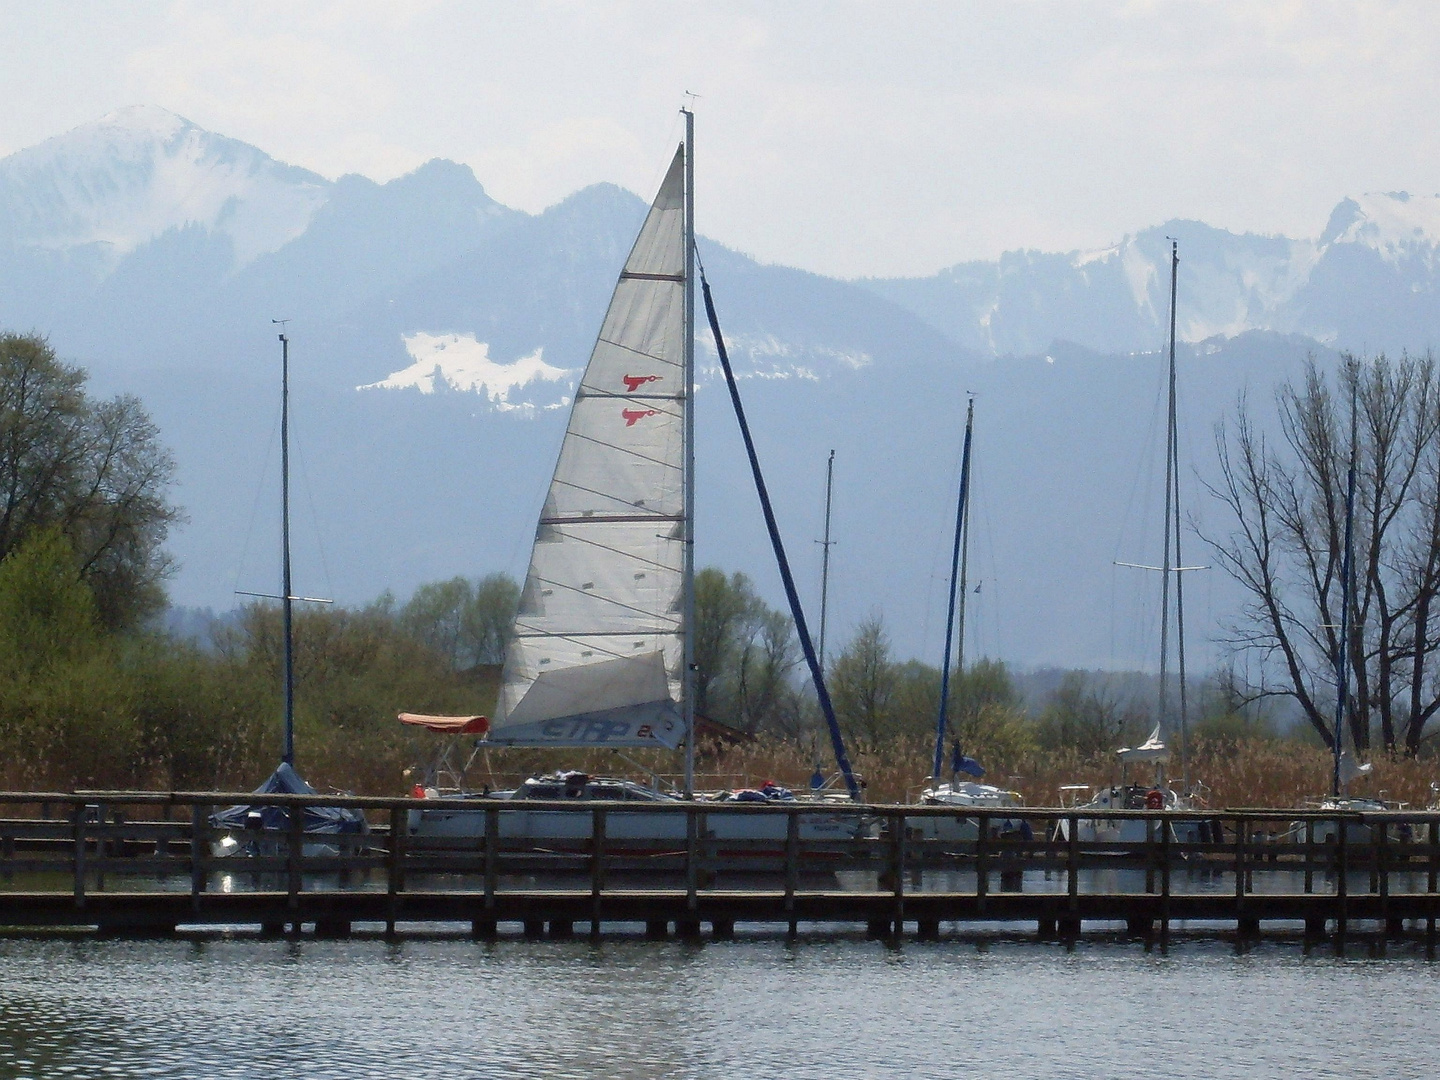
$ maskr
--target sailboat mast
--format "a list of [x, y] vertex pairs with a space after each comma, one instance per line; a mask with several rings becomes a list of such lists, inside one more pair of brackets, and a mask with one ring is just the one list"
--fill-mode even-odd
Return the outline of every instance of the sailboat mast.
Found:
[[289, 504], [288, 401], [288, 336], [283, 333], [278, 336], [282, 346], [282, 407], [281, 430], [282, 468], [282, 609], [284, 652], [284, 747], [282, 761], [294, 767], [294, 693], [293, 670], [292, 603]]
[[1340, 631], [1336, 657], [1337, 699], [1334, 724], [1332, 794], [1338, 797], [1341, 793], [1341, 761], [1344, 739], [1343, 723], [1347, 705], [1349, 666], [1349, 646], [1353, 568], [1353, 526], [1358, 438], [1358, 419], [1357, 404], [1359, 371], [1355, 368], [1352, 372], [1350, 458], [1348, 470], [1345, 509], [1344, 546], [1341, 579], [1342, 594]]
[[962, 457], [962, 483], [964, 491], [959, 573], [959, 583], [956, 619], [956, 673], [959, 678], [965, 672], [965, 637], [967, 592], [968, 584], [968, 557], [971, 465], [970, 442], [974, 402], [972, 397], [969, 403], [967, 417], [967, 430], [965, 451]]
[[942, 662], [940, 700], [937, 719], [936, 740], [932, 773], [933, 781], [938, 784], [943, 766], [944, 745], [946, 734], [952, 644], [956, 612], [963, 534], [967, 516], [969, 467], [973, 432], [974, 398], [968, 402], [957, 507], [944, 648]]
[[1169, 594], [1170, 590], [1172, 525], [1177, 508], [1174, 501], [1176, 464], [1175, 456], [1176, 400], [1175, 339], [1176, 317], [1176, 292], [1178, 272], [1178, 242], [1172, 239], [1172, 263], [1169, 332], [1168, 404], [1167, 417], [1163, 555], [1159, 685], [1157, 721], [1163, 733], [1168, 709]]
[[695, 257], [694, 201], [694, 113], [685, 108], [685, 188], [683, 273], [685, 285], [684, 300], [684, 392], [685, 402], [684, 425], [684, 540], [683, 595], [684, 638], [683, 653], [683, 716], [685, 736], [685, 761], [684, 792], [686, 799], [694, 796], [695, 733], [694, 690], [694, 643], [695, 621], [694, 566], [695, 361], [694, 344], [695, 296], [693, 268]]
[[828, 580], [830, 549], [832, 545], [831, 534], [831, 518], [833, 483], [833, 471], [835, 452], [831, 449], [828, 457], [824, 525], [824, 539], [820, 542], [822, 546], [822, 572], [820, 617], [818, 651], [820, 667], [824, 671], [826, 647], [826, 632], [828, 608]]

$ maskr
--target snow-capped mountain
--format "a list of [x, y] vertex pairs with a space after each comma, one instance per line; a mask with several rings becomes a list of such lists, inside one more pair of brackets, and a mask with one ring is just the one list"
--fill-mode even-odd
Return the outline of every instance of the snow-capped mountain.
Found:
[[122, 109], [0, 161], [0, 236], [18, 245], [63, 252], [89, 248], [97, 271], [107, 271], [145, 244], [170, 231], [197, 225], [230, 241], [235, 267], [245, 266], [262, 254], [276, 251], [304, 233], [328, 197], [330, 183], [313, 173], [277, 162], [252, 146], [205, 131], [179, 116], [159, 108], [140, 106]]
[[1343, 199], [1318, 237], [1309, 239], [1234, 234], [1192, 221], [1176, 220], [1136, 233], [1101, 251], [1053, 254], [1016, 250], [993, 262], [963, 263], [925, 279], [868, 280], [865, 285], [920, 315], [960, 344], [990, 355], [1031, 355], [1059, 337], [1097, 350], [1124, 352], [1156, 347], [1165, 338], [1168, 315], [1171, 237], [1179, 241], [1180, 262], [1179, 338], [1192, 342], [1258, 330], [1304, 335], [1336, 348], [1362, 350], [1422, 349], [1440, 339], [1440, 314], [1432, 301], [1437, 288], [1437, 248], [1440, 244], [1440, 197], [1391, 192]]

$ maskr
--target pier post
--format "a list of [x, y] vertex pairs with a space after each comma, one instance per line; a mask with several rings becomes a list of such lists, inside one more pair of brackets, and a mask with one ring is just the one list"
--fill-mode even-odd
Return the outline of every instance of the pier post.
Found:
[[[297, 910], [299, 905], [298, 896], [302, 889], [301, 861], [303, 854], [303, 821], [304, 807], [292, 803], [287, 808], [288, 824], [286, 860], [287, 882], [287, 907], [292, 911]], [[298, 933], [299, 923], [294, 925]]]
[[787, 814], [787, 829], [785, 853], [785, 888], [784, 907], [788, 920], [788, 935], [793, 938], [798, 934], [798, 924], [795, 914], [795, 895], [798, 883], [799, 843], [799, 821], [797, 813], [791, 812]]
[[1347, 852], [1348, 844], [1347, 831], [1343, 817], [1335, 820], [1336, 827], [1335, 848], [1336, 878], [1336, 934], [1343, 939], [1348, 929], [1348, 865]]
[[197, 914], [201, 907], [201, 895], [207, 888], [206, 857], [208, 853], [209, 806], [200, 802], [191, 806], [190, 850], [191, 910]]
[[1249, 822], [1244, 818], [1238, 818], [1235, 823], [1234, 869], [1235, 883], [1235, 909], [1238, 931], [1243, 936], [1250, 932], [1251, 919], [1247, 918], [1245, 901], [1247, 881], [1247, 861], [1246, 857]]
[[1160, 931], [1162, 945], [1168, 942], [1170, 915], [1171, 885], [1171, 841], [1173, 829], [1162, 819], [1160, 849], [1161, 868]]
[[591, 889], [591, 915], [590, 936], [599, 937], [602, 919], [602, 896], [606, 887], [606, 844], [607, 812], [602, 806], [593, 809], [592, 830]]
[[1067, 883], [1067, 914], [1059, 920], [1059, 931], [1062, 936], [1078, 935], [1080, 931], [1080, 919], [1078, 913], [1078, 875], [1079, 861], [1078, 816], [1071, 814], [1067, 820], [1068, 838], [1066, 863]]
[[78, 909], [84, 909], [86, 900], [85, 863], [86, 834], [85, 821], [86, 810], [84, 803], [76, 801], [72, 809], [73, 843], [73, 886], [74, 906]]
[[387, 855], [387, 909], [386, 936], [394, 936], [395, 925], [401, 904], [401, 894], [405, 888], [403, 863], [405, 852], [408, 812], [396, 806], [391, 808]]
[[484, 906], [487, 912], [493, 911], [496, 905], [496, 892], [498, 876], [499, 809], [487, 806], [485, 813], [484, 862]]
[[990, 823], [988, 815], [981, 811], [977, 817], [976, 868], [976, 913], [983, 916], [985, 911], [988, 892], [988, 844]]

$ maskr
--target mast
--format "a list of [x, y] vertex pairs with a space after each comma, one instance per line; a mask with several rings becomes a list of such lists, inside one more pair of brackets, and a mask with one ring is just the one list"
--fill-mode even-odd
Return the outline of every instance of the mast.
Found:
[[832, 545], [831, 534], [831, 518], [833, 483], [833, 471], [835, 451], [831, 448], [827, 464], [827, 474], [824, 525], [824, 539], [818, 542], [822, 545], [822, 566], [821, 599], [818, 648], [819, 662], [823, 672], [825, 664], [827, 615], [828, 609], [828, 578], [830, 549]]
[[1171, 558], [1172, 524], [1178, 514], [1178, 500], [1174, 498], [1176, 474], [1176, 376], [1175, 353], [1176, 302], [1178, 267], [1178, 241], [1172, 240], [1172, 260], [1169, 344], [1168, 394], [1164, 512], [1164, 533], [1162, 567], [1162, 587], [1159, 692], [1157, 719], [1163, 734], [1168, 708], [1169, 594], [1172, 568]]
[[1341, 579], [1342, 594], [1340, 632], [1336, 653], [1337, 699], [1332, 750], [1333, 755], [1332, 794], [1338, 797], [1341, 793], [1341, 760], [1344, 738], [1343, 723], [1347, 704], [1349, 665], [1349, 645], [1351, 610], [1351, 594], [1353, 590], [1353, 521], [1356, 480], [1356, 463], [1358, 440], [1358, 421], [1357, 402], [1359, 373], [1356, 369], [1352, 371], [1350, 460], [1348, 468], [1345, 509], [1344, 545]]
[[[969, 400], [962, 455], [961, 475], [957, 505], [944, 649], [941, 676], [941, 687], [932, 775], [933, 782], [938, 785], [943, 765], [944, 744], [946, 735], [952, 639], [955, 624], [957, 601], [957, 586], [961, 592], [961, 602], [963, 606], [963, 586], [960, 581], [963, 539], [968, 512], [968, 484], [973, 431], [974, 397]], [[963, 617], [960, 631], [963, 638]], [[963, 644], [960, 657], [963, 664]]]
[[282, 467], [282, 610], [284, 649], [284, 747], [282, 759], [286, 765], [294, 766], [294, 712], [292, 602], [289, 507], [288, 408], [288, 336], [283, 332], [278, 337], [282, 345], [282, 408], [281, 431]]
[[683, 642], [683, 719], [685, 743], [684, 792], [686, 799], [694, 797], [695, 725], [694, 696], [694, 633], [695, 629], [694, 562], [695, 362], [694, 343], [695, 296], [693, 271], [695, 255], [694, 209], [694, 113], [689, 109], [681, 109], [685, 119], [685, 183], [683, 276], [684, 280], [684, 458], [683, 481], [684, 485]]

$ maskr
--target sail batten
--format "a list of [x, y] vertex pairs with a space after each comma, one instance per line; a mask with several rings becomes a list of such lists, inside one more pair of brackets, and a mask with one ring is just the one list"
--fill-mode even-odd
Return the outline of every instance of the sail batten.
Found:
[[685, 375], [685, 300], [689, 268], [685, 248], [685, 163], [683, 146], [675, 157], [620, 274], [586, 368], [573, 398], [569, 422], [537, 528], [489, 740], [512, 745], [676, 746], [683, 737], [684, 576], [686, 507], [684, 439], [689, 396]]

